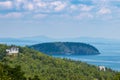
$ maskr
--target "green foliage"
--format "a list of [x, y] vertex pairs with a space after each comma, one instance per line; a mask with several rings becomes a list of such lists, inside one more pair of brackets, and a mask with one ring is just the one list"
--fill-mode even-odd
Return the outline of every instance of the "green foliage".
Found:
[[0, 63], [0, 80], [25, 80], [26, 78], [25, 79], [24, 74], [25, 73], [21, 72], [21, 67], [19, 66], [14, 67], [16, 68], [12, 68], [7, 65], [2, 65], [4, 64]]
[[35, 49], [44, 53], [49, 54], [65, 54], [80, 55], [91, 55], [100, 54], [98, 50], [94, 47], [88, 44], [82, 43], [68, 42], [56, 42], [52, 43], [44, 43], [31, 46], [29, 47]]
[[0, 59], [4, 57], [6, 54], [5, 55], [6, 51], [6, 47], [7, 49], [8, 47], [9, 46], [5, 45], [0, 44]]
[[120, 72], [116, 74], [114, 78], [114, 80], [120, 80]]
[[[79, 61], [75, 61], [66, 59], [54, 58], [41, 53], [32, 49], [30, 49], [26, 47], [19, 47], [20, 51], [19, 56], [14, 57], [6, 56], [2, 58], [1, 59], [2, 64], [11, 66], [10, 67], [10, 69], [6, 69], [8, 70], [3, 74], [8, 78], [2, 80], [4, 80], [8, 79], [9, 80], [25, 80], [23, 79], [32, 80], [113, 80], [114, 76], [117, 73], [113, 71], [109, 69], [108, 68], [105, 72], [103, 71], [99, 71], [97, 66], [90, 65]], [[16, 66], [16, 65], [20, 65], [20, 66]], [[1, 67], [4, 68], [5, 71], [5, 67]], [[20, 79], [15, 79], [18, 78]], [[19, 67], [21, 66], [21, 68]]]

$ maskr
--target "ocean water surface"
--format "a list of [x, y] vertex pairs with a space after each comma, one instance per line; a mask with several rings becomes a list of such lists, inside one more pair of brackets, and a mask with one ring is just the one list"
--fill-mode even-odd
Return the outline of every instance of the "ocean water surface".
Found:
[[100, 65], [105, 66], [114, 70], [119, 71], [120, 71], [120, 44], [116, 43], [111, 43], [113, 44], [107, 43], [101, 44], [95, 43], [93, 44], [91, 45], [93, 45], [99, 50], [101, 54], [99, 55], [94, 55], [86, 56], [88, 55], [82, 56], [84, 55], [80, 56], [82, 55], [53, 55], [51, 56], [63, 58], [68, 58], [74, 60], [79, 60], [84, 62], [88, 62], [86, 63], [91, 64], [99, 66]]

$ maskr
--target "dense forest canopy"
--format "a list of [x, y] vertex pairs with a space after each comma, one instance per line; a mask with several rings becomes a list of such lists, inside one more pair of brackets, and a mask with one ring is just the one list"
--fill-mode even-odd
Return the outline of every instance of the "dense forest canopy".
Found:
[[61, 54], [76, 55], [93, 55], [100, 54], [100, 53], [96, 48], [91, 45], [83, 43], [71, 42], [52, 42], [50, 43], [43, 43], [30, 46], [30, 48], [32, 48], [36, 50], [40, 51], [47, 54]]
[[[24, 80], [118, 80], [119, 78], [119, 74], [117, 72], [113, 71], [112, 70], [107, 68], [106, 71], [100, 71], [97, 66], [90, 65], [79, 61], [75, 61], [66, 59], [54, 58], [46, 55], [42, 53], [26, 47], [19, 47], [19, 55], [17, 56], [10, 56], [2, 55], [6, 53], [5, 50], [11, 46], [4, 45], [0, 45], [0, 49], [2, 48], [2, 50], [0, 50], [0, 55], [1, 55], [0, 62], [0, 76], [3, 76], [4, 74], [4, 77], [0, 77], [0, 80], [19, 80], [19, 79]], [[18, 79], [16, 79], [17, 77]], [[4, 67], [5, 66], [7, 67]]]

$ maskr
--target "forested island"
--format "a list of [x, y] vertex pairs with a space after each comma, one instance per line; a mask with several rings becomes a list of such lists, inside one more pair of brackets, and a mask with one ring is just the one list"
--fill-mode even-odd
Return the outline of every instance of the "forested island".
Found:
[[99, 50], [93, 46], [88, 44], [83, 43], [71, 42], [52, 42], [48, 43], [43, 43], [30, 46], [30, 48], [33, 48], [34, 49], [42, 52], [50, 55], [53, 54], [51, 55], [55, 54], [59, 54], [60, 56], [60, 54], [64, 55], [62, 54], [73, 55], [95, 55], [100, 54]]

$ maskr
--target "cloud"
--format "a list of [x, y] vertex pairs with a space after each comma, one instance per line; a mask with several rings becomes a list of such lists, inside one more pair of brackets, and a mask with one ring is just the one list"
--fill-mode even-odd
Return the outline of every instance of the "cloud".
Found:
[[29, 10], [33, 10], [34, 9], [34, 5], [32, 3], [28, 3], [26, 6], [27, 9]]
[[82, 11], [89, 11], [93, 9], [93, 6], [89, 6], [87, 5], [81, 4], [80, 7]]
[[87, 18], [92, 19], [93, 17], [93, 15], [89, 13], [81, 13], [77, 16], [75, 17], [78, 19], [83, 19]]
[[4, 1], [0, 2], [0, 7], [4, 8], [5, 9], [9, 9], [13, 7], [11, 6], [13, 6], [11, 1], [5, 1], [3, 2]]
[[106, 14], [110, 14], [111, 12], [111, 10], [107, 8], [101, 8], [98, 12], [98, 14], [102, 15]]
[[91, 11], [94, 7], [94, 6], [82, 4], [78, 5], [71, 5], [70, 8], [71, 10], [75, 10], [86, 11]]
[[76, 5], [72, 5], [71, 4], [70, 9], [75, 10], [79, 9], [78, 8]]
[[[58, 14], [64, 15], [68, 15], [70, 18], [72, 14], [72, 17], [76, 17], [76, 16], [80, 18], [91, 18], [96, 16], [105, 15], [112, 15], [112, 13], [117, 14], [119, 13], [119, 9], [120, 7], [118, 3], [120, 0], [98, 0], [100, 1], [94, 0], [3, 0], [1, 1], [0, 2], [0, 10], [1, 14], [6, 15], [13, 13], [28, 13], [23, 15], [30, 17], [33, 16], [37, 18], [37, 17], [41, 17], [45, 15], [46, 13], [48, 17], [49, 16], [54, 15], [59, 16], [61, 16]], [[115, 16], [120, 16], [118, 15], [117, 15]], [[117, 5], [117, 9], [116, 7]]]
[[14, 5], [14, 8], [18, 10], [24, 9], [22, 8], [25, 7], [26, 4], [27, 6], [27, 0], [15, 0], [13, 1]]
[[37, 1], [36, 6], [40, 8], [45, 8], [47, 5], [47, 3], [42, 2], [38, 2]]
[[63, 8], [64, 10], [67, 5], [67, 3], [63, 1], [53, 1], [55, 0], [50, 1], [38, 0], [15, 0], [14, 4], [15, 6], [15, 8], [20, 9], [31, 11], [32, 9], [33, 13], [37, 11], [38, 12], [58, 12], [63, 10]]
[[53, 9], [56, 11], [61, 11], [62, 10], [67, 6], [66, 3], [59, 1], [53, 1], [55, 2], [51, 2], [51, 6], [55, 8]]

